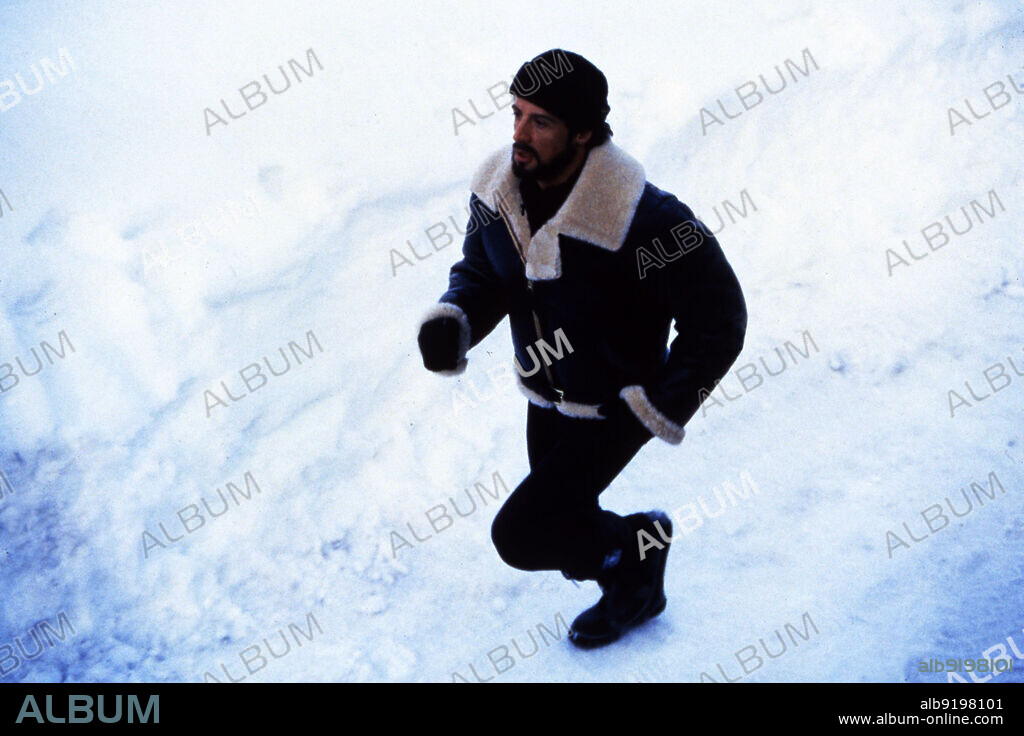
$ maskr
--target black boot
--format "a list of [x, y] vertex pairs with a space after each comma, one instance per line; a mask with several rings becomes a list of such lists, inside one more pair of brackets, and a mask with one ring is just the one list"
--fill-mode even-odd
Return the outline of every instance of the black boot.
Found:
[[625, 517], [632, 531], [632, 542], [641, 528], [664, 547], [646, 550], [644, 560], [639, 560], [639, 544], [621, 553], [619, 561], [597, 580], [603, 593], [598, 603], [580, 614], [574, 621], [568, 636], [571, 642], [581, 648], [599, 647], [615, 641], [626, 631], [661, 613], [666, 605], [663, 585], [669, 542], [665, 542], [653, 522], [658, 522], [671, 541], [672, 526], [668, 516], [659, 510]]

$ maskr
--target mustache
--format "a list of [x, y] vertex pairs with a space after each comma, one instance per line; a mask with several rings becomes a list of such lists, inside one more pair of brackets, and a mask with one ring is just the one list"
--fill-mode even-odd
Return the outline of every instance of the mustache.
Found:
[[522, 151], [530, 154], [539, 160], [539, 156], [536, 151], [527, 145], [523, 144], [513, 143], [513, 151]]

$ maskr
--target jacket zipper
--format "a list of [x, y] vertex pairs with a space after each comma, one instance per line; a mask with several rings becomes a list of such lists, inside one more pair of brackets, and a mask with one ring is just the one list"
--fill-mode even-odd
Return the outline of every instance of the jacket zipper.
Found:
[[[533, 307], [533, 300], [534, 290], [532, 281], [525, 276], [526, 258], [521, 244], [515, 234], [507, 215], [499, 202], [497, 208], [524, 266], [524, 275], [531, 298], [530, 308], [537, 336], [538, 342], [543, 341], [542, 329], [539, 318]], [[549, 386], [559, 397], [559, 404], [564, 400], [564, 392], [556, 386], [550, 367], [547, 362], [538, 357], [537, 360], [542, 363]]]

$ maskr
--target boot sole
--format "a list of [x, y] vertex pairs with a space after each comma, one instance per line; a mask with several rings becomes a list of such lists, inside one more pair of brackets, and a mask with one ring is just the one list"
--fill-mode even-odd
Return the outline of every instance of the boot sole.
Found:
[[569, 641], [577, 647], [583, 649], [592, 649], [610, 644], [618, 640], [627, 631], [632, 629], [661, 614], [667, 606], [667, 599], [662, 595], [660, 599], [643, 611], [632, 621], [618, 629], [612, 635], [601, 638], [583, 636], [571, 630], [568, 635]]

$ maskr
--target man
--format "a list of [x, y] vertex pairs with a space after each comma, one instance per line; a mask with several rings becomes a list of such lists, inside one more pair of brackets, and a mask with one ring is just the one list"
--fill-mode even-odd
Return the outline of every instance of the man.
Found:
[[[569, 639], [582, 648], [604, 645], [665, 609], [663, 578], [672, 528], [666, 514], [657, 511], [621, 516], [600, 508], [597, 497], [654, 435], [674, 445], [683, 441], [684, 426], [743, 349], [747, 312], [740, 286], [716, 239], [681, 201], [646, 182], [643, 167], [609, 140], [607, 84], [604, 74], [582, 56], [555, 48], [522, 65], [513, 82], [514, 143], [491, 156], [474, 175], [463, 258], [451, 268], [448, 290], [422, 320], [418, 340], [426, 369], [452, 375], [465, 371], [467, 352], [509, 315], [521, 391], [528, 397], [527, 444], [530, 473], [510, 496], [493, 521], [492, 540], [505, 563], [523, 570], [560, 570], [567, 578], [597, 580], [603, 592], [601, 600], [574, 620]], [[673, 318], [677, 335], [667, 345]]]

